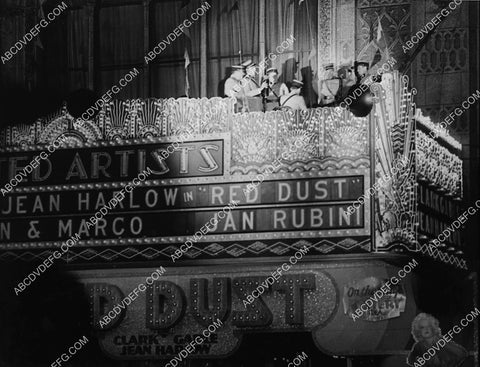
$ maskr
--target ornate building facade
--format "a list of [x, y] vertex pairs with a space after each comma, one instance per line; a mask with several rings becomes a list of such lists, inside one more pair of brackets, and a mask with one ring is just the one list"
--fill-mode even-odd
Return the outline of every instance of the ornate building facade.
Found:
[[[449, 330], [477, 305], [476, 283], [478, 218], [472, 217], [466, 233], [456, 232], [440, 244], [437, 239], [465, 208], [473, 205], [479, 194], [478, 107], [469, 109], [444, 132], [437, 125], [478, 87], [478, 21], [478, 2], [466, 2], [439, 26], [425, 44], [404, 53], [405, 43], [448, 2], [391, 0], [212, 1], [213, 12], [191, 28], [192, 73], [177, 52], [184, 52], [183, 43], [150, 66], [141, 57], [185, 10], [198, 5], [191, 1], [116, 1], [71, 0], [66, 15], [44, 31], [39, 44], [31, 42], [14, 59], [0, 67], [3, 83], [9, 80], [33, 88], [42, 84], [66, 93], [79, 87], [103, 91], [123, 68], [137, 67], [142, 73], [134, 85], [100, 107], [97, 115], [87, 119], [71, 114], [67, 105], [30, 123], [5, 121], [0, 131], [1, 183], [14, 179], [23, 166], [58, 138], [63, 140], [61, 147], [32, 169], [32, 175], [0, 200], [0, 254], [4, 283], [0, 289], [8, 304], [2, 317], [0, 364], [26, 367], [51, 364], [55, 347], [80, 334], [90, 336], [88, 351], [71, 358], [72, 366], [166, 367], [216, 319], [222, 325], [207, 335], [183, 366], [284, 366], [305, 348], [308, 365], [401, 367], [417, 341], [412, 332], [412, 321], [420, 311], [438, 317], [443, 330]], [[382, 62], [394, 57], [396, 69], [372, 85], [373, 108], [369, 116], [359, 117], [343, 107], [310, 108], [306, 111], [234, 112], [235, 99], [214, 96], [226, 64], [238, 61], [238, 54], [262, 61], [291, 30], [297, 41], [272, 63], [285, 75], [310, 77], [312, 91], [324, 75], [324, 64], [347, 65], [355, 61]], [[38, 8], [25, 0], [8, 0], [1, 5], [0, 42], [1, 50], [14, 43], [42, 17]], [[49, 275], [38, 276], [37, 284], [18, 289], [18, 282], [61, 249], [67, 238], [74, 242]], [[468, 350], [465, 366], [478, 366], [478, 321], [474, 322], [454, 339]], [[113, 207], [112, 199], [147, 167], [154, 173]], [[125, 297], [160, 266], [167, 269], [127, 304]], [[190, 76], [193, 98], [178, 97]], [[112, 210], [92, 225], [98, 208]], [[117, 32], [123, 41], [117, 50], [113, 35]], [[266, 284], [258, 298], [250, 295]], [[47, 11], [54, 1], [41, 1]], [[376, 306], [360, 309], [368, 301]], [[222, 222], [219, 211], [228, 212]], [[244, 31], [243, 39], [233, 31]], [[120, 311], [108, 317], [116, 306]]]

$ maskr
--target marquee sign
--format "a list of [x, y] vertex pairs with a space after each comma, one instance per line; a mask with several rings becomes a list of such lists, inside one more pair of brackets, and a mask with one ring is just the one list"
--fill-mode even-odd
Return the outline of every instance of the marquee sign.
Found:
[[[419, 225], [418, 230], [420, 234], [434, 239], [455, 221], [461, 213], [460, 201], [454, 199], [450, 196], [443, 195], [434, 190], [423, 183], [419, 183], [417, 189]], [[451, 235], [447, 238], [446, 242], [459, 248], [462, 247], [460, 231], [452, 231]]]
[[[135, 139], [120, 143], [113, 141], [93, 143], [86, 145], [68, 147], [73, 149], [60, 149], [44, 159], [34, 168], [30, 178], [24, 179], [19, 182], [19, 186], [40, 186], [57, 185], [56, 190], [60, 187], [73, 188], [75, 184], [112, 182], [119, 181], [130, 181], [146, 168], [150, 168], [158, 179], [221, 176], [229, 171], [230, 156], [223, 156], [230, 153], [230, 134], [217, 134], [197, 136], [193, 135], [186, 143], [183, 136], [170, 136], [166, 138]], [[8, 182], [46, 148], [32, 146], [20, 151], [9, 149], [2, 153], [0, 160], [0, 182], [1, 186]], [[96, 186], [97, 189], [106, 185]]]
[[[190, 185], [178, 185], [155, 187], [139, 187], [132, 191], [120, 204], [89, 230], [86, 224], [90, 217], [108, 202], [118, 190], [110, 189], [99, 191], [64, 191], [53, 193], [14, 194], [3, 199], [0, 204], [0, 217], [15, 235], [15, 241], [28, 241], [34, 239], [45, 241], [59, 241], [78, 232], [85, 239], [93, 238], [102, 239], [123, 236], [142, 238], [146, 236], [151, 237], [185, 236], [192, 235], [229, 203], [234, 200], [238, 201], [238, 208], [230, 213], [209, 231], [210, 235], [227, 234], [242, 234], [246, 232], [299, 231], [313, 230], [318, 231], [363, 229], [365, 221], [361, 209], [349, 217], [345, 209], [363, 192], [364, 176], [356, 175], [309, 179], [294, 179], [282, 181], [265, 181], [252, 191], [246, 191], [250, 181], [246, 181], [218, 184]], [[5, 233], [1, 237], [2, 241], [14, 240]]]
[[[299, 261], [282, 272], [282, 261], [269, 265], [259, 265], [231, 264], [227, 266], [197, 267], [169, 267], [161, 277], [149, 286], [117, 313], [106, 326], [99, 323], [106, 315], [151, 274], [154, 269], [124, 269], [80, 270], [72, 272], [85, 287], [91, 306], [91, 323], [98, 333], [99, 344], [105, 353], [114, 359], [170, 359], [198, 335], [218, 320], [222, 323], [192, 354], [192, 358], [223, 357], [232, 353], [239, 347], [244, 333], [287, 332], [310, 332], [314, 342], [323, 352], [335, 355], [381, 354], [393, 350], [403, 350], [410, 340], [410, 323], [417, 311], [411, 283], [411, 275], [401, 280], [395, 299], [384, 296], [382, 307], [403, 309], [396, 317], [372, 323], [363, 319], [354, 321], [344, 310], [341, 298], [353, 296], [365, 297], [376, 285], [362, 279], [387, 279], [398, 273], [399, 267], [375, 260], [343, 260], [339, 262], [311, 263]], [[252, 303], [244, 302], [252, 293], [255, 297]], [[402, 303], [397, 307], [396, 298]]]
[[[149, 139], [140, 143], [132, 140], [127, 145], [95, 143], [84, 147], [60, 150], [41, 163], [21, 187], [0, 200], [0, 246], [7, 248], [20, 244], [27, 247], [30, 242], [41, 242], [41, 246], [58, 246], [72, 235], [79, 234], [83, 245], [106, 244], [101, 241], [119, 238], [137, 243], [183, 243], [214, 217], [219, 220], [199, 242], [268, 239], [276, 238], [304, 238], [354, 236], [365, 236], [369, 234], [368, 203], [352, 215], [347, 215], [347, 208], [363, 193], [369, 182], [368, 169], [352, 169], [265, 174], [260, 181], [256, 175], [230, 175], [230, 134], [195, 136], [192, 141], [180, 142], [166, 159], [163, 155], [176, 137]], [[148, 166], [153, 172], [147, 180], [125, 195], [124, 199], [93, 226], [87, 226], [87, 222], [127, 183]], [[9, 176], [16, 172], [39, 151], [9, 152], [2, 162], [10, 167]], [[238, 204], [223, 220], [218, 215], [223, 208], [234, 201]]]
[[105, 312], [107, 313], [140, 283], [144, 283], [151, 271], [123, 270], [121, 276], [115, 276], [113, 271], [107, 271], [108, 276], [97, 276], [98, 272], [78, 272], [91, 301], [92, 321], [98, 331], [100, 345], [106, 354], [116, 359], [171, 359], [190, 341], [218, 319], [224, 324], [198, 346], [191, 358], [204, 358], [229, 355], [241, 344], [242, 333], [271, 330], [294, 331], [308, 331], [328, 321], [338, 307], [338, 291], [333, 279], [325, 271], [301, 265], [293, 265], [289, 271], [281, 275], [278, 282], [266, 287], [266, 291], [251, 304], [243, 304], [244, 300], [282, 264], [234, 271], [231, 266], [217, 269], [213, 272], [199, 272], [183, 268], [179, 270], [169, 268], [165, 274], [135, 300], [126, 307], [122, 315], [103, 328], [99, 324]]

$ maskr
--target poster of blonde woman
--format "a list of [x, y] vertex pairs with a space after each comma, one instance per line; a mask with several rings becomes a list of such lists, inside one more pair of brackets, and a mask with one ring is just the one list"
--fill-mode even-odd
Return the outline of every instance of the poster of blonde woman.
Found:
[[455, 327], [443, 336], [437, 319], [431, 315], [424, 313], [419, 313], [412, 322], [412, 335], [415, 342], [407, 358], [408, 366], [419, 367], [423, 366], [428, 367], [457, 367], [462, 365], [468, 354], [465, 348], [451, 340], [450, 334], [459, 332], [459, 326], [456, 332]]

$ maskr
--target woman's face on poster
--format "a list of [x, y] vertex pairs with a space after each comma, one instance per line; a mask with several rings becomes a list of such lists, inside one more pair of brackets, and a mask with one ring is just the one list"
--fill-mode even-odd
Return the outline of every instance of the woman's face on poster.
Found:
[[419, 323], [419, 331], [422, 338], [427, 339], [432, 338], [434, 335], [433, 330], [428, 320], [421, 320]]

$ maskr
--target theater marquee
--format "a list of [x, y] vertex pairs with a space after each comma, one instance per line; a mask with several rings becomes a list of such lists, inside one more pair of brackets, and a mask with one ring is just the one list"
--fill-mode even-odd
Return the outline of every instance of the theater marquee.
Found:
[[[28, 181], [0, 201], [0, 245], [4, 248], [11, 248], [16, 245], [28, 246], [34, 241], [44, 247], [58, 246], [72, 235], [79, 233], [82, 245], [107, 245], [121, 237], [122, 243], [137, 244], [178, 244], [186, 241], [230, 203], [235, 200], [238, 205], [214, 226], [198, 242], [218, 242], [254, 240], [368, 236], [370, 232], [369, 201], [352, 215], [348, 215], [347, 209], [369, 186], [368, 170], [363, 168], [306, 172], [278, 172], [265, 175], [260, 179], [255, 175], [230, 175], [231, 147], [229, 134], [195, 136], [191, 141], [181, 142], [166, 159], [162, 156], [176, 139], [172, 137], [128, 141], [128, 143], [102, 142], [71, 149], [61, 149], [39, 165]], [[93, 226], [87, 227], [87, 222], [122, 188], [147, 167], [154, 172]], [[40, 151], [19, 152], [8, 152], [2, 164], [8, 164], [10, 177]], [[248, 189], [254, 179], [254, 190]]]
[[276, 331], [310, 331], [328, 321], [338, 309], [339, 293], [335, 282], [327, 272], [297, 263], [275, 283], [249, 305], [242, 302], [279, 266], [265, 266], [242, 270], [243, 266], [216, 268], [214, 272], [190, 268], [168, 269], [166, 273], [129, 305], [106, 327], [100, 327], [99, 320], [139, 284], [144, 282], [151, 270], [141, 269], [122, 270], [121, 274], [113, 270], [107, 270], [101, 275], [94, 271], [79, 271], [76, 275], [85, 286], [90, 302], [92, 322], [100, 336], [99, 343], [104, 352], [111, 357], [121, 359], [169, 359], [181, 351], [185, 345], [218, 319], [223, 325], [210, 335], [196, 348], [192, 358], [205, 358], [211, 356], [226, 356], [239, 347], [244, 332]]
[[[374, 260], [344, 260], [340, 262], [310, 263], [306, 262], [291, 263], [289, 270], [279, 273], [281, 262], [274, 265], [263, 264], [247, 265], [241, 263], [208, 267], [169, 267], [166, 272], [143, 291], [130, 303], [120, 309], [107, 326], [100, 324], [102, 319], [154, 271], [149, 268], [89, 270], [72, 271], [73, 275], [85, 286], [90, 304], [92, 326], [98, 331], [100, 347], [110, 357], [118, 359], [170, 359], [218, 319], [223, 324], [213, 332], [196, 348], [192, 358], [222, 357], [231, 354], [240, 346], [243, 336], [247, 333], [290, 332], [310, 332], [314, 342], [321, 350], [333, 355], [387, 353], [393, 350], [400, 350], [411, 338], [409, 321], [413, 318], [417, 310], [410, 276], [400, 281], [401, 294], [396, 294], [395, 298], [402, 299], [402, 311], [395, 317], [376, 322], [361, 320], [354, 321], [344, 310], [341, 298], [364, 286], [359, 279], [389, 279], [401, 269], [398, 265], [392, 265]], [[278, 276], [278, 280], [267, 286], [267, 279], [273, 275]], [[257, 298], [250, 304], [243, 302], [253, 293]], [[265, 287], [261, 292], [254, 292], [262, 283]]]

